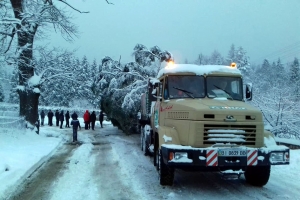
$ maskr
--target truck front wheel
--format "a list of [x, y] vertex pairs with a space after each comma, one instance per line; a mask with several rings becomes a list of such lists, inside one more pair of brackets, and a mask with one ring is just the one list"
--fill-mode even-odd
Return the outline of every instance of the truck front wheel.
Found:
[[141, 125], [140, 130], [140, 139], [141, 149], [143, 152], [144, 148], [144, 129]]
[[158, 157], [157, 162], [158, 162], [157, 165], [159, 174], [160, 184], [163, 185], [169, 185], [169, 186], [173, 185], [174, 177], [174, 168], [168, 167], [163, 161], [163, 157], [160, 155], [162, 155], [161, 150], [156, 150], [159, 152], [157, 156]]
[[159, 152], [158, 147], [158, 138], [157, 140], [158, 136], [156, 132], [154, 135], [154, 148], [153, 159], [153, 163], [155, 167], [156, 165], [158, 171], [157, 163], [159, 162], [157, 162], [158, 156], [157, 155], [159, 154], [158, 150]]
[[270, 176], [271, 167], [270, 165], [268, 166], [258, 166], [248, 167], [246, 170], [244, 175], [247, 182], [252, 185], [261, 187], [265, 185], [268, 181]]
[[149, 147], [149, 143], [147, 142], [147, 138], [145, 132], [145, 128], [143, 127], [141, 127], [141, 134], [140, 132], [141, 136], [141, 148], [144, 153], [145, 156], [150, 155]]

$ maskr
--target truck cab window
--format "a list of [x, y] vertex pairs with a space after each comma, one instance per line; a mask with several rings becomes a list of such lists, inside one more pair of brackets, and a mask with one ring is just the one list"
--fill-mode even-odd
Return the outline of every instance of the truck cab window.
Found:
[[207, 96], [210, 98], [226, 98], [232, 100], [238, 100], [242, 101], [243, 97], [242, 82], [241, 78], [237, 77], [210, 77], [209, 75], [206, 79], [207, 83]]
[[168, 76], [168, 87], [170, 91], [169, 92], [169, 97], [172, 99], [176, 98], [203, 98], [205, 97], [204, 86], [204, 78], [203, 76], [183, 75], [176, 75], [172, 76]]
[[164, 97], [165, 101], [167, 99], [169, 99], [169, 94], [168, 81], [168, 77], [165, 78], [164, 92]]

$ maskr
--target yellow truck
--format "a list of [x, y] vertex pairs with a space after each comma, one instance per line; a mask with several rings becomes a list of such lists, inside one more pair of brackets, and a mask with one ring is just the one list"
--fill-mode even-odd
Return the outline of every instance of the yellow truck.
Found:
[[147, 92], [141, 96], [141, 110], [139, 114], [139, 124], [141, 136], [141, 148], [145, 154], [152, 154], [154, 164], [158, 171], [161, 185], [173, 185], [175, 169], [203, 171], [208, 172], [219, 172], [229, 178], [239, 178], [243, 173], [247, 182], [256, 186], [263, 186], [268, 182], [272, 165], [284, 165], [289, 164], [289, 148], [276, 144], [272, 133], [264, 129], [264, 124], [261, 111], [246, 102], [252, 99], [252, 85], [244, 84], [242, 75], [234, 63], [229, 66], [180, 64], [171, 63], [159, 71], [157, 77], [149, 79]]

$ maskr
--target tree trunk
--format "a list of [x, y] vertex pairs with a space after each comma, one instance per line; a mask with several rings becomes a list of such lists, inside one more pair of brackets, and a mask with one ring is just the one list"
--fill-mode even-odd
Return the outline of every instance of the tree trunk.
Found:
[[39, 85], [33, 86], [28, 85], [28, 81], [34, 74], [34, 67], [32, 62], [33, 54], [32, 50], [33, 48], [33, 43], [35, 34], [38, 27], [37, 24], [29, 22], [22, 17], [24, 0], [11, 0], [11, 4], [13, 8], [15, 17], [21, 21], [21, 24], [16, 25], [16, 33], [18, 37], [18, 52], [20, 52], [18, 56], [19, 81], [19, 85], [23, 86], [23, 90], [19, 89], [18, 91], [20, 99], [20, 116], [24, 116], [26, 121], [30, 123], [33, 127], [38, 119], [38, 105], [39, 93], [34, 93], [34, 88], [39, 87]]
[[20, 101], [20, 116], [24, 116], [26, 121], [33, 125], [36, 123], [39, 118], [38, 111], [38, 106], [40, 93], [35, 93], [31, 90], [26, 90], [28, 91], [19, 91]]

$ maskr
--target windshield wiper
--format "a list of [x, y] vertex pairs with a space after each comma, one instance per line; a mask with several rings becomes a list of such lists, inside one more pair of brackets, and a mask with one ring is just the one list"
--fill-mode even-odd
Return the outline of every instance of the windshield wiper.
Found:
[[194, 99], [194, 96], [192, 95], [193, 93], [189, 91], [179, 88], [175, 87], [172, 88], [179, 90], [183, 92], [188, 96]]
[[224, 89], [221, 88], [215, 85], [214, 86], [214, 87], [221, 90], [225, 92], [229, 97], [227, 97], [227, 99], [234, 100], [232, 96], [231, 96], [229, 92]]

